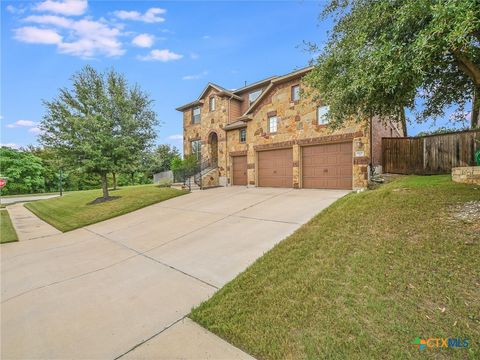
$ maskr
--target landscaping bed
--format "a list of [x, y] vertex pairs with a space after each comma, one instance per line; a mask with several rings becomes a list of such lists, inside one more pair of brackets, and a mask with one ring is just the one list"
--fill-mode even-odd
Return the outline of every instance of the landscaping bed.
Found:
[[[477, 222], [459, 214], [469, 213], [480, 197], [480, 186], [453, 183], [449, 176], [409, 176], [397, 179], [372, 191], [347, 195], [322, 212], [269, 252], [191, 313], [191, 318], [214, 333], [259, 359], [313, 359], [328, 358], [351, 359], [412, 358], [480, 358], [480, 233]], [[412, 343], [418, 338], [469, 338], [469, 349], [460, 348], [420, 349]]]
[[37, 201], [25, 204], [26, 207], [43, 220], [62, 231], [68, 231], [121, 215], [174, 197], [186, 194], [188, 192], [179, 190], [151, 185], [136, 186], [124, 187], [110, 192], [110, 196], [115, 197], [115, 199], [110, 201], [95, 203], [96, 199], [102, 196], [102, 190], [94, 190], [70, 192], [61, 197]]

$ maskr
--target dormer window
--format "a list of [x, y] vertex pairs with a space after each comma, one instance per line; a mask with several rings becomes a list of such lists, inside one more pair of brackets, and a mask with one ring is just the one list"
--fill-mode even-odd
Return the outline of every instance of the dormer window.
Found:
[[214, 96], [211, 96], [209, 99], [209, 111], [211, 112], [215, 111], [216, 105], [216, 100]]
[[291, 101], [294, 102], [298, 102], [300, 99], [300, 87], [299, 85], [295, 85], [291, 87]]
[[200, 109], [202, 109], [198, 106], [192, 109], [192, 122], [193, 124], [197, 124], [200, 123], [201, 118], [201, 114]]
[[261, 95], [262, 91], [262, 89], [260, 89], [249, 93], [249, 105], [250, 105], [257, 100], [257, 98]]

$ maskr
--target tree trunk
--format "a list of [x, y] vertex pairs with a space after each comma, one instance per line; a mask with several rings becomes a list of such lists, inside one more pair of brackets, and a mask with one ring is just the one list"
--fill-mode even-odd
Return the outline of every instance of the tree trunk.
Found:
[[117, 190], [117, 189], [116, 173], [115, 172], [112, 172], [113, 186], [113, 190]]
[[471, 123], [471, 127], [472, 129], [480, 127], [480, 86], [476, 86], [474, 89], [474, 94], [472, 102]]
[[131, 185], [134, 185], [135, 182], [134, 178], [134, 174], [132, 171], [131, 176]]
[[106, 199], [110, 198], [109, 197], [108, 186], [107, 173], [103, 173], [101, 174], [102, 184], [103, 198]]

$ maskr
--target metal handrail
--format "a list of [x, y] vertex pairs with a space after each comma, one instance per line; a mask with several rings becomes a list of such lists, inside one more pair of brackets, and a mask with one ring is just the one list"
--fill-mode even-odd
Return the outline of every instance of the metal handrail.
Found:
[[218, 163], [217, 159], [204, 159], [199, 161], [197, 165], [191, 169], [187, 170], [183, 169], [173, 171], [174, 178], [174, 182], [181, 182], [191, 190], [192, 182], [192, 178], [194, 183], [198, 185], [201, 189], [203, 188], [202, 183], [202, 178], [204, 174], [218, 167]]

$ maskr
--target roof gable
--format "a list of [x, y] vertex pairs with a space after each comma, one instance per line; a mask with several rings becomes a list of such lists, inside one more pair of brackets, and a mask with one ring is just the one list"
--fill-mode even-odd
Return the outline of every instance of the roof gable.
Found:
[[276, 77], [270, 81], [270, 83], [260, 95], [250, 106], [243, 115], [249, 115], [257, 106], [275, 86], [286, 81], [288, 81], [294, 78], [303, 76], [314, 68], [310, 66], [290, 73], [280, 77]]

